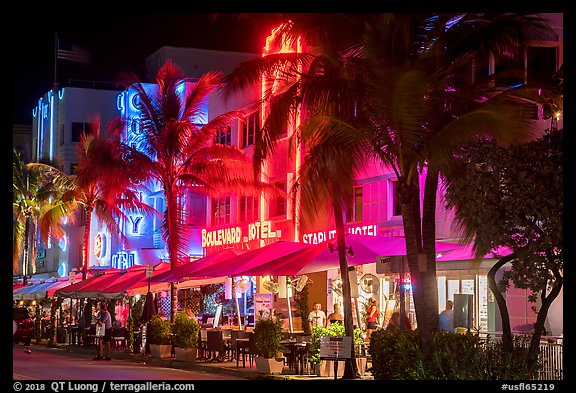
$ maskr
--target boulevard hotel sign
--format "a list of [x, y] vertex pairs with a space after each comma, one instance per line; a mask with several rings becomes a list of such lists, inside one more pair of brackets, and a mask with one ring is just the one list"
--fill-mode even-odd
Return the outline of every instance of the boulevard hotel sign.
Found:
[[271, 230], [271, 221], [262, 221], [248, 224], [246, 228], [239, 227], [239, 226], [212, 230], [204, 229], [201, 230], [202, 244], [203, 248], [209, 247], [233, 245], [249, 242], [255, 240], [262, 240], [281, 237], [281, 230]]

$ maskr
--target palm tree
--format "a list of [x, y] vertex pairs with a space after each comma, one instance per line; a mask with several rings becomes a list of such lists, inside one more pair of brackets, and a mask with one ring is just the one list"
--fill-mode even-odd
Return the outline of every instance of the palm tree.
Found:
[[[213, 197], [219, 197], [232, 194], [260, 195], [260, 185], [253, 181], [251, 164], [247, 156], [238, 148], [214, 143], [217, 131], [242, 115], [239, 111], [231, 111], [213, 118], [203, 125], [196, 124], [196, 118], [206, 116], [202, 108], [207, 96], [221, 85], [222, 74], [218, 72], [210, 72], [195, 80], [184, 77], [172, 62], [168, 61], [158, 71], [155, 81], [158, 87], [156, 92], [148, 92], [136, 78], [127, 80], [139, 95], [142, 106], [141, 124], [142, 128], [138, 146], [116, 145], [123, 150], [123, 158], [130, 166], [139, 168], [142, 181], [157, 182], [162, 188], [165, 198], [165, 208], [162, 227], [162, 234], [167, 247], [171, 269], [189, 261], [185, 251], [186, 217], [184, 213], [183, 197], [190, 192]], [[176, 286], [171, 283], [171, 319], [175, 315], [177, 308]], [[125, 128], [121, 122], [114, 127], [117, 133], [122, 134]], [[181, 98], [179, 91], [185, 84], [185, 97]]]
[[[267, 116], [261, 129], [256, 138], [253, 162], [257, 179], [265, 160], [273, 154], [276, 144], [283, 136], [288, 125], [294, 125], [297, 117], [305, 110], [305, 119], [300, 126], [296, 127], [291, 139], [291, 149], [300, 149], [300, 141], [306, 151], [305, 159], [291, 191], [293, 200], [294, 218], [299, 217], [297, 224], [302, 229], [314, 222], [328, 209], [332, 211], [336, 228], [336, 234], [343, 288], [345, 333], [353, 338], [352, 302], [347, 262], [343, 210], [351, 204], [354, 174], [365, 162], [362, 150], [367, 148], [361, 139], [349, 133], [353, 140], [343, 141], [343, 134], [348, 128], [343, 119], [350, 120], [356, 115], [354, 96], [350, 94], [352, 82], [343, 76], [343, 54], [355, 51], [359, 36], [358, 16], [339, 14], [298, 14], [278, 17], [285, 22], [277, 27], [271, 41], [297, 49], [300, 40], [306, 43], [303, 51], [282, 51], [269, 53], [261, 58], [243, 63], [227, 78], [225, 92], [229, 94], [250, 85], [264, 82], [265, 88], [261, 101], [267, 109]], [[354, 379], [357, 374], [356, 363], [353, 359], [345, 365], [344, 379]]]
[[138, 195], [131, 186], [135, 177], [131, 168], [126, 166], [116, 154], [114, 140], [100, 138], [99, 124], [92, 133], [81, 133], [76, 153], [78, 166], [74, 174], [68, 175], [55, 168], [48, 167], [41, 163], [33, 163], [32, 167], [41, 169], [56, 183], [66, 185], [68, 190], [62, 195], [62, 199], [68, 203], [68, 209], [72, 208], [77, 214], [82, 215], [85, 227], [82, 245], [82, 278], [86, 279], [89, 268], [89, 247], [90, 231], [93, 213], [112, 233], [116, 233], [125, 241], [117, 220], [125, 217], [125, 211], [135, 211], [154, 212], [152, 208], [139, 200]]
[[[240, 67], [230, 79], [232, 88], [243, 85], [242, 78], [248, 75], [247, 82], [256, 82], [258, 75], [274, 72], [283, 67], [282, 78], [291, 82], [273, 99], [268, 122], [263, 126], [262, 157], [270, 152], [283, 123], [294, 112], [293, 107], [304, 108], [313, 115], [332, 117], [331, 123], [340, 123], [342, 143], [357, 141], [360, 135], [369, 147], [365, 154], [376, 158], [395, 171], [398, 181], [398, 196], [401, 203], [408, 262], [413, 284], [416, 314], [426, 360], [431, 356], [431, 332], [438, 329], [438, 315], [435, 247], [435, 212], [440, 166], [448, 162], [453, 147], [470, 138], [489, 134], [501, 141], [521, 140], [526, 128], [514, 99], [518, 97], [512, 89], [498, 90], [494, 79], [470, 80], [470, 67], [475, 57], [493, 53], [513, 53], [522, 43], [526, 26], [539, 20], [526, 15], [448, 14], [384, 14], [380, 15], [363, 15], [363, 34], [351, 34], [341, 46], [328, 35], [315, 34], [325, 39], [312, 41], [314, 52], [268, 56]], [[353, 22], [354, 18], [333, 17], [339, 22], [340, 32], [347, 31], [344, 19]], [[423, 184], [423, 210], [420, 210], [420, 184]], [[295, 29], [294, 24], [286, 24], [285, 30]], [[359, 24], [349, 23], [356, 32]], [[351, 105], [357, 112], [350, 117]], [[324, 131], [333, 132], [328, 126]]]
[[50, 170], [57, 169], [47, 162], [42, 165], [49, 170], [36, 170], [32, 164], [24, 164], [16, 150], [13, 150], [13, 270], [15, 274], [18, 270], [18, 263], [22, 250], [24, 254], [22, 275], [28, 275], [30, 260], [34, 260], [35, 249], [34, 244], [30, 245], [30, 238], [33, 237], [34, 228], [38, 227], [43, 242], [47, 242], [49, 234], [58, 240], [63, 235], [62, 218], [70, 214], [70, 205], [61, 198], [68, 188], [63, 185], [53, 181], [48, 175]]
[[[395, 15], [385, 17], [372, 24], [364, 46], [364, 71], [367, 96], [363, 101], [372, 131], [365, 129], [365, 134], [371, 137], [372, 151], [395, 171], [398, 179], [398, 196], [401, 203], [408, 263], [414, 290], [414, 301], [422, 345], [426, 359], [431, 359], [431, 332], [438, 329], [438, 313], [435, 240], [435, 213], [440, 172], [444, 166], [450, 165], [453, 149], [465, 141], [488, 135], [501, 143], [512, 143], [526, 141], [533, 137], [516, 90], [499, 87], [493, 74], [483, 78], [470, 78], [470, 63], [489, 53], [515, 53], [525, 40], [527, 27], [540, 27], [538, 19], [529, 15], [509, 14], [492, 15], [476, 14]], [[423, 196], [421, 212], [419, 197], [421, 192]]]

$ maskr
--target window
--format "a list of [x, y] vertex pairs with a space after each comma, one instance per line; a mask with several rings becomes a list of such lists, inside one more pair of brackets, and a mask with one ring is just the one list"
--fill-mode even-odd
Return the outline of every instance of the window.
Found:
[[89, 123], [85, 122], [72, 122], [72, 136], [71, 141], [74, 142], [79, 142], [80, 140], [80, 136], [82, 133], [91, 132], [93, 129], [93, 125]]
[[212, 201], [212, 225], [217, 226], [229, 224], [231, 222], [230, 209], [230, 196], [224, 198], [214, 199]]
[[249, 146], [254, 145], [256, 133], [260, 130], [260, 112], [256, 111], [246, 117], [241, 126], [242, 132], [242, 148]]
[[[270, 209], [269, 213], [270, 217], [279, 216], [285, 216], [287, 211], [287, 200], [285, 195], [280, 195], [272, 200], [270, 204]], [[279, 182], [274, 185], [279, 188], [282, 192], [286, 192], [286, 182]]]
[[390, 210], [391, 216], [401, 216], [402, 214], [402, 207], [398, 197], [398, 192], [397, 190], [398, 182], [397, 180], [393, 180], [392, 182], [391, 180], [390, 206]]
[[353, 198], [352, 205], [347, 208], [346, 215], [346, 222], [362, 222], [363, 204], [363, 187], [355, 187], [353, 191]]
[[60, 134], [60, 141], [59, 145], [62, 146], [64, 145], [65, 141], [65, 125], [63, 124], [61, 125]]
[[228, 125], [220, 128], [218, 131], [216, 135], [216, 142], [217, 144], [226, 145], [231, 145], [231, 127]]
[[239, 222], [254, 222], [258, 220], [259, 197], [240, 197], [239, 216]]

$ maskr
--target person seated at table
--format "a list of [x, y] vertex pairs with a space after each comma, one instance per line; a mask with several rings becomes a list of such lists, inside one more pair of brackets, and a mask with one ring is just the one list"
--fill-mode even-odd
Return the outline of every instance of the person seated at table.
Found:
[[340, 311], [340, 307], [339, 303], [335, 303], [333, 306], [333, 312], [329, 314], [327, 318], [331, 325], [335, 323], [343, 323], [343, 316]]

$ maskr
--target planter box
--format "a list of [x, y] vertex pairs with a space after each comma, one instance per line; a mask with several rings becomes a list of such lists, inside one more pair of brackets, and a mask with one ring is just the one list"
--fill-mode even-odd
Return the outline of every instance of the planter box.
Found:
[[174, 347], [175, 356], [175, 360], [190, 362], [195, 362], [197, 358], [197, 347], [191, 348]]
[[[315, 375], [322, 377], [334, 377], [334, 361], [330, 360], [321, 360], [319, 365], [315, 365]], [[360, 357], [356, 359], [357, 368], [360, 375], [363, 376], [366, 370], [367, 358], [363, 357]], [[343, 377], [344, 373], [345, 365], [345, 361], [338, 361], [338, 371], [337, 377], [339, 378]]]
[[150, 344], [150, 352], [152, 357], [161, 358], [171, 358], [172, 356], [172, 345], [166, 345]]
[[258, 373], [267, 374], [281, 374], [284, 366], [284, 363], [273, 358], [264, 358], [259, 356], [255, 358], [256, 368]]

